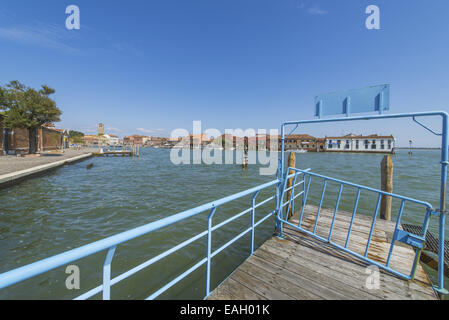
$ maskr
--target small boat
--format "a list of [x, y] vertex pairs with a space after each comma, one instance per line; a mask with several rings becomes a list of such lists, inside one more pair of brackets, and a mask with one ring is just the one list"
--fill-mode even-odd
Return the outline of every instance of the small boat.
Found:
[[307, 153], [308, 151], [303, 149], [299, 149], [297, 150], [290, 150], [291, 152], [298, 153]]

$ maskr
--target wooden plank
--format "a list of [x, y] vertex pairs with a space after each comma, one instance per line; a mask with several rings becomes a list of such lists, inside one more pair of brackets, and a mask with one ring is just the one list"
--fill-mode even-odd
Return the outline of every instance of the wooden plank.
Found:
[[255, 256], [253, 256], [245, 263], [239, 269], [247, 273], [251, 276], [265, 282], [271, 286], [276, 288], [282, 292], [297, 300], [303, 300], [320, 299], [320, 297], [316, 295], [305, 290], [296, 284], [291, 281], [298, 280], [298, 277], [287, 279], [280, 277], [282, 270], [277, 269], [273, 267], [269, 268], [267, 264], [264, 264], [262, 260]]
[[[295, 271], [315, 282], [319, 282], [327, 287], [344, 295], [349, 299], [356, 297], [367, 300], [383, 298], [387, 298], [384, 296], [379, 297], [372, 293], [364, 287], [366, 281], [365, 280], [367, 275], [364, 272], [364, 268], [361, 268], [359, 274], [363, 275], [363, 281], [359, 281], [361, 277], [356, 278], [345, 276], [340, 273], [328, 268], [326, 265], [330, 263], [326, 255], [321, 255], [319, 258], [324, 265], [298, 256], [292, 251], [284, 250], [284, 247], [273, 247], [268, 245], [260, 249], [261, 254], [259, 256], [265, 252], [267, 252], [278, 257], [276, 260], [278, 264], [282, 263], [285, 268], [291, 271]], [[264, 258], [268, 258], [265, 254]]]
[[211, 295], [209, 299], [212, 300], [215, 295], [215, 292], [218, 288], [222, 288], [228, 292], [234, 300], [264, 300], [264, 297], [258, 294], [244, 285], [239, 282], [235, 281], [232, 277], [230, 277], [218, 287]]
[[[322, 295], [326, 299], [350, 300], [356, 298], [370, 300], [376, 299], [376, 297], [359, 290], [350, 287], [346, 284], [332, 277], [329, 273], [326, 274], [321, 271], [325, 269], [321, 266], [314, 270], [310, 267], [306, 267], [303, 263], [299, 264], [296, 258], [290, 256], [282, 251], [273, 252], [270, 248], [258, 249], [256, 256], [265, 260], [270, 259], [269, 261], [286, 270], [293, 274], [301, 275], [304, 278], [308, 279], [310, 281], [302, 281], [301, 284], [305, 289], [316, 294]], [[316, 284], [320, 284], [319, 291], [315, 291]]]
[[274, 263], [280, 257], [267, 251], [257, 250], [258, 254], [251, 258], [251, 263], [257, 264], [260, 268], [274, 272], [275, 272], [278, 277], [294, 283], [304, 292], [311, 297], [316, 296], [318, 300], [326, 299], [339, 300], [349, 299], [340, 293], [340, 292], [330, 289], [322, 284], [311, 280], [304, 276], [288, 269], [283, 267], [285, 265], [280, 266], [279, 263]]
[[[410, 274], [413, 264], [413, 260], [415, 256], [414, 250], [409, 247], [404, 247], [395, 245], [391, 259], [390, 266], [394, 269], [407, 275]], [[390, 247], [390, 243], [377, 241], [373, 239], [370, 245], [370, 248], [368, 254], [368, 258], [385, 265]], [[364, 255], [367, 241], [367, 236], [364, 238], [352, 234], [350, 240], [348, 247], [348, 249], [353, 251], [361, 255]], [[342, 246], [344, 246], [346, 235], [342, 236], [337, 232], [332, 236], [332, 241]], [[424, 272], [417, 272], [416, 279], [422, 281], [427, 281], [426, 276]], [[322, 227], [317, 227], [317, 234], [323, 236], [323, 232]], [[422, 268], [419, 264], [418, 269]]]
[[213, 300], [236, 300], [236, 299], [226, 288], [226, 286], [219, 286], [209, 297], [208, 299]]
[[[290, 241], [281, 246], [276, 247], [277, 252], [285, 252], [290, 255], [289, 259], [310, 267], [314, 270], [319, 271], [323, 270], [325, 274], [332, 274], [335, 278], [343, 281], [348, 285], [366, 291], [365, 284], [367, 276], [365, 272], [367, 264], [356, 264], [351, 261], [332, 254], [332, 250], [328, 253], [312, 249], [304, 245], [296, 245]], [[416, 299], [431, 299], [436, 297], [432, 289], [428, 287], [423, 288], [412, 281], [408, 282], [395, 277], [387, 273], [380, 273], [380, 291], [376, 290], [368, 290], [371, 295], [372, 294], [381, 298], [396, 299], [400, 299], [396, 296], [410, 297]], [[262, 249], [270, 251], [274, 249], [263, 247]]]
[[254, 277], [243, 271], [240, 268], [232, 274], [231, 279], [232, 279], [248, 288], [251, 288], [251, 292], [252, 291], [268, 300], [294, 300], [294, 298], [284, 293], [277, 288], [269, 284]]
[[[352, 262], [351, 264], [347, 264], [343, 270], [350, 268], [356, 268], [359, 266], [365, 267], [369, 264], [351, 255], [340, 250], [337, 250], [329, 244], [323, 243], [316, 239], [314, 239], [309, 236], [300, 236], [297, 232], [291, 233], [286, 232], [286, 235], [292, 238], [292, 241], [286, 242], [283, 248], [290, 248], [298, 252], [301, 252], [301, 256], [307, 257], [317, 255], [321, 252], [323, 252], [329, 255], [331, 259], [338, 259]], [[430, 287], [430, 281], [421, 265], [418, 266], [417, 273], [421, 273], [425, 281], [421, 281], [417, 280], [408, 282], [396, 277], [392, 276], [389, 282], [395, 282], [402, 284], [406, 283], [412, 286], [416, 286], [425, 288], [425, 292], [434, 294], [434, 291]], [[330, 265], [340, 265], [342, 262], [335, 261]]]
[[[430, 280], [420, 264], [417, 269], [415, 281], [405, 281], [381, 269], [379, 289], [367, 289], [366, 284], [368, 263], [329, 244], [312, 237], [284, 224], [284, 241], [274, 237], [266, 241], [259, 249], [213, 292], [209, 299], [258, 299], [285, 300], [296, 299], [300, 300], [313, 299], [439, 299], [430, 286]], [[395, 223], [377, 219], [374, 231], [368, 257], [383, 264], [388, 256], [390, 233], [394, 232]], [[371, 217], [356, 216], [351, 234], [349, 249], [363, 255], [371, 226]], [[410, 272], [415, 253], [411, 247], [397, 245], [394, 250], [390, 266], [406, 274]], [[351, 213], [340, 211], [336, 217], [333, 232], [332, 241], [344, 246], [351, 217]], [[333, 217], [333, 211], [324, 208], [320, 214], [317, 230], [318, 234], [327, 239]], [[304, 213], [303, 228], [312, 231], [315, 223], [317, 207], [307, 206]], [[290, 221], [298, 223], [298, 213]]]

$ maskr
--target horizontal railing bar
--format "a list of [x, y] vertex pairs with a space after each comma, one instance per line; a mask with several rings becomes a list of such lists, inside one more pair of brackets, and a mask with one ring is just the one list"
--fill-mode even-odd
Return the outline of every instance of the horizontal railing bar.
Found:
[[282, 208], [283, 208], [291, 203], [290, 202], [290, 201], [285, 202], [287, 203], [282, 204]]
[[[216, 225], [211, 228], [211, 231], [214, 231], [227, 224], [235, 220], [252, 211], [252, 207], [249, 208], [234, 216]], [[257, 208], [263, 205], [276, 198], [276, 196], [273, 196], [269, 198], [254, 206]]]
[[[201, 238], [205, 236], [209, 232], [205, 231], [187, 240], [149, 260], [131, 269], [116, 277], [111, 280], [111, 286], [125, 279], [147, 267], [159, 261], [169, 255], [183, 248]], [[98, 293], [102, 291], [102, 285], [101, 285], [93, 289], [74, 299], [75, 300], [83, 300], [89, 298]]]
[[183, 279], [191, 273], [207, 262], [207, 258], [203, 258], [203, 259], [190, 268], [186, 271], [164, 286], [148, 297], [144, 300], [152, 300], [154, 299], [177, 283]]
[[292, 200], [289, 200], [285, 203], [281, 205], [283, 206], [281, 207], [285, 207], [287, 205], [293, 200], [295, 200], [295, 199], [305, 193], [303, 192], [305, 191], [301, 191], [301, 192], [294, 196]]
[[268, 198], [265, 200], [255, 205], [255, 208], [257, 208], [267, 203], [272, 200], [276, 199], [276, 196], [271, 196], [273, 197]]
[[305, 193], [303, 192], [305, 191], [302, 191], [300, 192], [296, 195], [294, 196], [292, 200], [296, 200], [295, 199]]
[[289, 187], [290, 188], [285, 189], [285, 192], [292, 190], [293, 188], [298, 186], [302, 184], [303, 182], [304, 184], [304, 180], [302, 180], [302, 181], [298, 183], [293, 186]]
[[[155, 257], [116, 277], [111, 280], [111, 286], [123, 280], [149, 266], [169, 255], [177, 251], [203, 237], [207, 235], [208, 231], [204, 231], [196, 236], [191, 238], [163, 253]], [[84, 300], [89, 298], [101, 292], [103, 287], [104, 286], [100, 285], [99, 286], [81, 295], [73, 300]], [[255, 224], [255, 228], [265, 221], [276, 212], [274, 210]]]
[[[155, 298], [183, 279], [191, 273], [197, 269], [206, 262], [207, 262], [207, 258], [205, 258], [199, 262], [195, 265], [180, 275], [163, 287], [151, 295], [145, 300], [151, 300]], [[238, 240], [253, 229], [251, 227], [246, 230], [211, 254], [211, 259], [216, 255]], [[259, 225], [275, 213], [273, 210], [272, 212], [255, 224], [254, 228]]]
[[278, 184], [280, 180], [278, 179], [270, 182], [232, 195], [179, 213], [162, 219], [118, 234], [68, 251], [18, 268], [4, 273], [0, 274], [0, 289], [30, 278], [80, 259], [107, 249], [138, 237], [168, 226], [177, 222], [196, 215], [231, 201], [238, 199], [274, 185]]
[[430, 112], [419, 112], [396, 114], [369, 115], [364, 116], [348, 117], [333, 118], [317, 119], [310, 120], [292, 121], [285, 122], [281, 125], [284, 127], [288, 125], [305, 124], [321, 123], [336, 122], [348, 121], [371, 120], [384, 119], [405, 118], [409, 118], [415, 116], [415, 117], [432, 116], [439, 116], [446, 117], [449, 115], [443, 111], [432, 111]]
[[216, 255], [238, 240], [244, 236], [244, 235], [252, 230], [252, 227], [250, 227], [244, 231], [234, 238], [218, 249], [211, 254], [211, 258], [215, 257]]
[[[252, 227], [250, 227], [231, 240], [215, 251], [211, 254], [211, 258], [212, 258], [242, 237], [247, 233], [251, 231], [252, 229]], [[255, 222], [254, 228], [258, 226], [271, 216], [276, 212], [274, 209], [273, 211], [256, 223]]]
[[263, 218], [258, 222], [254, 225], [254, 228], [258, 227], [261, 224], [269, 218], [275, 214], [276, 210], [273, 210], [273, 211], [268, 214], [268, 215]]
[[227, 224], [239, 218], [252, 211], [252, 208], [249, 208], [236, 215], [216, 225], [211, 228], [211, 231], [214, 231]]
[[[379, 193], [383, 195], [390, 196], [399, 199], [401, 199], [409, 201], [426, 206], [428, 209], [432, 209], [432, 205], [430, 203], [411, 198], [395, 194], [372, 188], [356, 184], [341, 180], [329, 177], [314, 173], [310, 172], [305, 172], [309, 175], [317, 177], [331, 181], [343, 184], [357, 188], [374, 192]], [[303, 172], [303, 170], [297, 169], [292, 169], [299, 172]]]

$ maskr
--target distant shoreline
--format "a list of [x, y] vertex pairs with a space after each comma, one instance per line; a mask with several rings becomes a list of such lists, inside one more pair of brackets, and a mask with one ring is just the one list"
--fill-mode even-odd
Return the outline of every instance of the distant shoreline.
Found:
[[[423, 147], [414, 147], [410, 149], [415, 150], [441, 150], [441, 148], [437, 148]], [[408, 150], [411, 148], [407, 147], [397, 147], [394, 149], [403, 150]]]

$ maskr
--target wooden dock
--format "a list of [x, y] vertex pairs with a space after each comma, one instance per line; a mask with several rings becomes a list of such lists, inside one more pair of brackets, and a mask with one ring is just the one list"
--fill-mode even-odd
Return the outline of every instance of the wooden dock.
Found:
[[[274, 236], [267, 241], [245, 262], [218, 287], [214, 291], [208, 299], [213, 300], [321, 300], [325, 299], [338, 300], [402, 300], [406, 299], [431, 300], [440, 299], [431, 287], [430, 280], [420, 264], [417, 269], [415, 280], [406, 281], [386, 271], [380, 271], [380, 280], [378, 288], [372, 288], [367, 280], [370, 275], [367, 263], [337, 248], [287, 226], [284, 226], [284, 241]], [[377, 262], [385, 262], [388, 252], [395, 224], [389, 221], [377, 220], [368, 256]], [[364, 253], [372, 218], [357, 214], [351, 234], [349, 248], [360, 254]], [[415, 253], [413, 248], [396, 243], [390, 266], [409, 274]], [[333, 242], [344, 246], [351, 214], [338, 211], [332, 238]], [[317, 234], [327, 238], [334, 210], [322, 209], [318, 223]], [[306, 230], [312, 231], [316, 218], [317, 207], [306, 206], [302, 225]], [[298, 214], [291, 219], [293, 224], [298, 224]]]
[[97, 157], [101, 157], [118, 156], [132, 156], [134, 155], [133, 151], [108, 151], [104, 152], [101, 152], [93, 153], [93, 156]]

